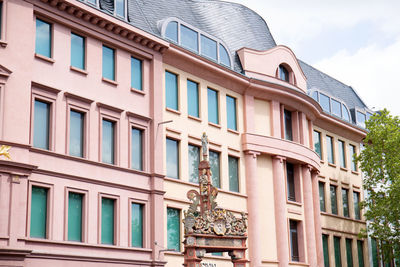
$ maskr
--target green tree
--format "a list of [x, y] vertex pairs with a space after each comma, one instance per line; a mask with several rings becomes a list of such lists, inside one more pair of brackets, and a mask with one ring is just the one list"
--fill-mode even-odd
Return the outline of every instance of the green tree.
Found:
[[380, 252], [386, 262], [391, 262], [393, 258], [398, 258], [400, 255], [400, 120], [398, 116], [392, 116], [386, 109], [381, 112], [374, 114], [366, 123], [366, 127], [368, 132], [364, 141], [364, 147], [355, 161], [359, 163], [364, 175], [364, 188], [367, 193], [366, 197], [362, 203], [365, 212], [365, 216], [368, 221], [367, 234], [378, 241]]

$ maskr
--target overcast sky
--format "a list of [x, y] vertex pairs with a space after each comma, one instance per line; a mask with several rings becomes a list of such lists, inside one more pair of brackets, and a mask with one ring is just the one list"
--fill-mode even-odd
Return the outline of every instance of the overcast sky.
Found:
[[228, 0], [243, 4], [254, 10], [265, 19], [277, 44], [287, 45], [292, 49], [298, 58], [303, 60], [331, 76], [354, 88], [366, 104], [375, 111], [385, 107], [395, 115], [400, 115], [400, 0], [394, 0], [326, 0], [322, 1], [318, 0]]

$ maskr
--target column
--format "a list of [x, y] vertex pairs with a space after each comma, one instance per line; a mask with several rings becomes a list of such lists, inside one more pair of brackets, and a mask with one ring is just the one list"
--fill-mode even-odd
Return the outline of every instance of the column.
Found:
[[306, 239], [307, 241], [306, 251], [308, 258], [308, 262], [310, 267], [317, 267], [317, 260], [316, 241], [315, 234], [314, 215], [313, 194], [311, 178], [311, 166], [307, 165], [302, 166], [303, 193], [304, 197], [305, 226]]
[[288, 229], [288, 225], [286, 215], [286, 192], [285, 188], [284, 161], [284, 157], [276, 156], [272, 159], [273, 163], [273, 178], [275, 210], [275, 218], [277, 245], [277, 252], [278, 256], [279, 266], [286, 267], [289, 265], [289, 252]]
[[315, 232], [316, 246], [317, 258], [318, 266], [323, 266], [324, 264], [322, 238], [322, 230], [320, 216], [319, 190], [318, 177], [318, 171], [314, 170], [311, 174], [312, 184], [313, 201], [314, 213], [314, 220]]

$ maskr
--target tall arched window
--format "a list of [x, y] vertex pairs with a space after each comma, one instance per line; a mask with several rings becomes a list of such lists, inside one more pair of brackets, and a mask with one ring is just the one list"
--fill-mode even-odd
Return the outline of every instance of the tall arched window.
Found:
[[279, 65], [279, 78], [284, 81], [289, 82], [289, 72], [283, 65]]

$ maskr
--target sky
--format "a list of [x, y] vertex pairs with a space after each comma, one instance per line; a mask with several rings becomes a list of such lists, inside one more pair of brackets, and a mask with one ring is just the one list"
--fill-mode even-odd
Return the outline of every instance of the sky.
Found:
[[285, 45], [291, 48], [297, 57], [342, 82], [353, 87], [367, 106], [373, 110], [378, 110], [386, 108], [394, 115], [400, 116], [400, 1], [396, 0], [300, 0], [227, 0], [231, 2], [240, 3], [252, 9], [264, 18], [277, 44]]

